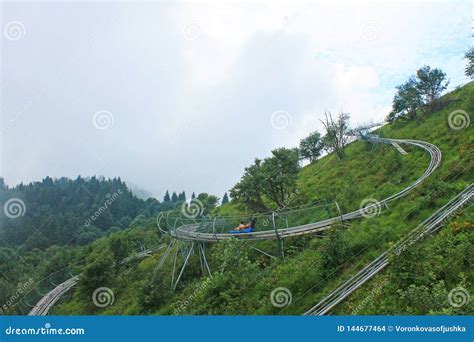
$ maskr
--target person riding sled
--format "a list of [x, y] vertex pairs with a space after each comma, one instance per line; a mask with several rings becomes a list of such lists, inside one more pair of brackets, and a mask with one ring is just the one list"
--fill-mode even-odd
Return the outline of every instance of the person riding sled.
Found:
[[239, 231], [244, 229], [248, 227], [248, 225], [246, 225], [242, 220], [240, 223], [234, 230]]
[[256, 225], [256, 219], [254, 218], [252, 218], [249, 223], [245, 224], [242, 220], [240, 223], [235, 229], [230, 231], [230, 233], [246, 233], [255, 231]]

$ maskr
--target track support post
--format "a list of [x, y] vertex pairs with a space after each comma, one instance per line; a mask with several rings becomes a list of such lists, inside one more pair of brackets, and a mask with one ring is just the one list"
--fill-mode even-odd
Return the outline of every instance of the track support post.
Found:
[[272, 222], [275, 233], [277, 240], [277, 245], [278, 251], [280, 255], [282, 260], [284, 260], [284, 253], [283, 244], [283, 240], [280, 235], [276, 226], [275, 217], [275, 212], [272, 212]]

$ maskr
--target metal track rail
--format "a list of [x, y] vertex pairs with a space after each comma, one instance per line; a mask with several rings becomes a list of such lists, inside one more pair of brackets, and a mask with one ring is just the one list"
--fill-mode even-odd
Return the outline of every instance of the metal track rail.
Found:
[[315, 233], [328, 229], [334, 224], [343, 221], [364, 217], [365, 213], [370, 210], [379, 210], [383, 207], [387, 207], [387, 204], [404, 196], [405, 196], [431, 175], [431, 173], [441, 164], [442, 154], [438, 147], [430, 143], [416, 140], [388, 139], [375, 136], [370, 136], [365, 139], [373, 143], [379, 143], [390, 144], [395, 143], [415, 146], [425, 150], [429, 153], [431, 158], [428, 166], [423, 175], [408, 187], [374, 204], [339, 216], [313, 223], [275, 230], [268, 230], [249, 233], [233, 234], [228, 233], [202, 232], [198, 231], [199, 223], [185, 224], [170, 231], [171, 236], [177, 239], [191, 241], [214, 242], [221, 240], [236, 238], [241, 238], [247, 240], [270, 240]]
[[426, 220], [410, 232], [407, 237], [397, 243], [374, 260], [320, 301], [320, 302], [304, 313], [304, 315], [324, 315], [352, 293], [359, 287], [385, 268], [389, 262], [389, 254], [399, 255], [410, 246], [421, 239], [436, 232], [454, 214], [467, 205], [472, 205], [474, 193], [474, 184], [471, 184], [448, 202], [448, 203], [438, 210]]
[[[42, 297], [28, 314], [30, 316], [46, 316], [50, 310], [54, 305], [61, 297], [75, 286], [79, 280], [80, 274], [68, 279], [62, 283], [57, 286], [52, 290]], [[119, 264], [122, 264], [137, 259], [148, 257], [153, 252], [163, 248], [168, 245], [162, 245], [154, 249], [148, 249], [136, 254], [135, 256], [126, 258]]]

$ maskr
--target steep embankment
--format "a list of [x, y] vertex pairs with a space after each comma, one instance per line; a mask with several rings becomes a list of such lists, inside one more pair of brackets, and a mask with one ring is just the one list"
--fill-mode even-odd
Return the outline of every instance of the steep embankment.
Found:
[[[456, 130], [448, 125], [448, 115], [457, 109], [474, 113], [474, 84], [469, 84], [447, 95], [444, 100], [455, 100], [439, 111], [426, 115], [422, 123], [402, 122], [385, 126], [378, 132], [381, 136], [422, 140], [433, 143], [441, 149], [443, 156], [442, 164], [429, 179], [406, 197], [393, 203], [388, 209], [373, 217], [352, 221], [349, 226], [336, 227], [325, 233], [324, 238], [307, 236], [289, 239], [284, 241], [285, 262], [264, 255], [251, 248], [256, 247], [274, 255], [279, 255], [275, 242], [265, 241], [252, 244], [244, 241], [225, 241], [208, 248], [208, 257], [213, 274], [212, 280], [201, 277], [199, 259], [193, 257], [176, 292], [170, 291], [170, 279], [173, 266], [169, 260], [160, 271], [154, 271], [162, 253], [143, 261], [135, 267], [118, 268], [101, 277], [85, 272], [86, 276], [69, 301], [59, 306], [55, 312], [61, 314], [300, 314], [313, 305], [340, 283], [401, 238], [466, 186], [472, 182], [474, 169], [472, 125]], [[472, 207], [452, 220], [449, 226], [433, 237], [416, 244], [394, 260], [387, 270], [362, 287], [334, 310], [338, 314], [400, 314], [467, 313], [473, 310], [472, 302], [455, 309], [448, 301], [448, 293], [454, 288], [461, 287], [473, 294], [474, 273], [472, 265], [474, 234], [472, 228]], [[343, 212], [358, 208], [365, 199], [381, 199], [404, 188], [423, 173], [429, 161], [428, 154], [416, 148], [407, 148], [408, 155], [401, 155], [394, 147], [356, 142], [347, 147], [345, 160], [329, 155], [302, 170], [298, 181], [299, 195], [294, 199], [295, 204], [324, 200], [329, 203], [337, 201]], [[113, 305], [103, 308], [95, 307], [89, 302], [93, 289], [101, 286], [110, 287], [115, 293]], [[285, 287], [289, 305], [278, 306], [270, 300], [272, 290]], [[92, 246], [90, 254], [101, 258], [100, 250], [109, 242], [105, 240]]]

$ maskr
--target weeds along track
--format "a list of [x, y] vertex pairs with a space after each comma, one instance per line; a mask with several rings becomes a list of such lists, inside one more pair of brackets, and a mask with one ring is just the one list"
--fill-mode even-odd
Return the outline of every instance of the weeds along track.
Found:
[[[271, 224], [271, 229], [249, 233], [233, 234], [216, 231], [216, 224], [226, 221], [218, 217], [211, 220], [201, 221], [193, 219], [194, 223], [182, 224], [169, 231], [170, 236], [176, 239], [187, 241], [214, 242], [225, 239], [240, 238], [247, 240], [270, 240], [315, 233], [328, 229], [334, 224], [342, 221], [365, 217], [368, 211], [380, 210], [391, 202], [405, 196], [434, 172], [441, 162], [442, 152], [434, 145], [423, 141], [380, 138], [376, 136], [368, 136], [364, 139], [372, 143], [397, 144], [411, 145], [426, 150], [430, 155], [430, 162], [423, 175], [408, 187], [382, 200], [360, 209], [316, 222], [284, 228], [275, 228], [275, 213], [268, 217]], [[307, 315], [321, 315], [326, 313], [361, 285], [385, 267], [388, 263], [388, 250], [304, 314]], [[420, 234], [413, 233], [413, 236], [407, 238], [412, 243], [427, 234], [431, 234], [442, 220], [471, 199], [463, 196], [468, 193], [472, 197], [472, 184], [471, 186], [444, 207], [439, 210], [415, 230], [421, 230]], [[47, 315], [49, 311], [62, 296], [76, 285], [79, 280], [79, 274], [68, 279], [43, 296], [28, 314], [42, 316]], [[151, 251], [145, 251], [134, 257], [142, 258], [148, 256]], [[183, 218], [173, 218], [175, 225], [183, 222]], [[160, 218], [156, 221], [160, 230], [167, 233], [160, 225]], [[406, 246], [409, 241], [402, 244], [397, 244], [393, 248]], [[129, 257], [122, 262], [130, 261]], [[295, 213], [302, 209], [295, 209]], [[163, 245], [159, 249], [167, 246]]]
[[391, 255], [398, 256], [407, 248], [419, 240], [434, 233], [443, 226], [446, 221], [465, 206], [472, 205], [474, 190], [474, 185], [473, 183], [453, 198], [445, 205], [439, 209], [426, 220], [410, 232], [407, 237], [397, 243], [359, 271], [359, 272], [342, 284], [309, 310], [304, 313], [304, 315], [324, 315], [327, 313], [352, 293], [359, 287], [385, 268], [389, 263]]

